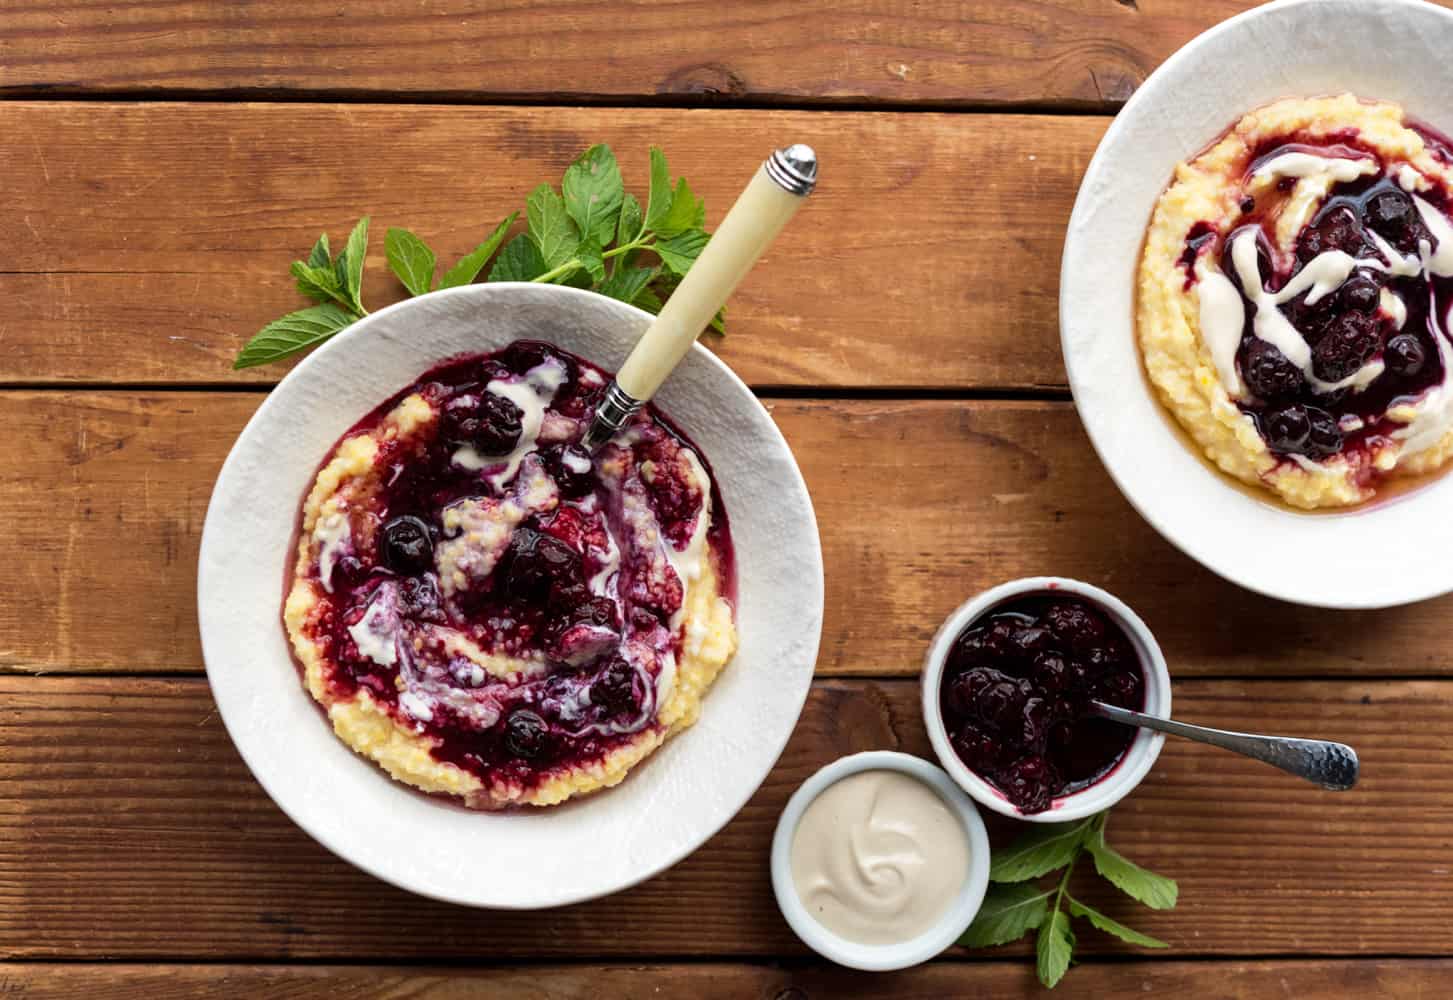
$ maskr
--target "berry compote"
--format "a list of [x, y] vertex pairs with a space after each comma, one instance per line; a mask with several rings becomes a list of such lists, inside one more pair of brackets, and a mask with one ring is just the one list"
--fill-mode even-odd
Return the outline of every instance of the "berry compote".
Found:
[[[284, 618], [311, 689], [349, 743], [413, 785], [462, 794], [468, 805], [490, 808], [521, 802], [544, 804], [618, 780], [627, 768], [694, 716], [692, 704], [661, 718], [678, 687], [696, 698], [734, 649], [732, 546], [727, 518], [704, 457], [655, 407], [647, 407], [594, 456], [579, 445], [608, 377], [585, 360], [543, 343], [520, 341], [492, 354], [456, 358], [430, 371], [354, 425], [326, 460], [304, 507], [294, 579]], [[395, 728], [389, 736], [348, 721], [360, 703], [370, 718], [383, 712]]]
[[1129, 638], [1101, 609], [1081, 599], [1063, 594], [1040, 594], [1018, 598], [998, 606], [969, 625], [956, 638], [945, 663], [940, 693], [942, 713], [953, 750], [964, 764], [994, 786], [1024, 814], [1043, 812], [1058, 798], [1090, 786], [1114, 769], [1135, 737], [1135, 729], [1085, 715], [1091, 699], [1135, 710], [1143, 708], [1145, 680], [1142, 664]]
[[[1202, 275], [1228, 278], [1244, 304], [1231, 332], [1240, 384], [1226, 386], [1234, 403], [1249, 417], [1273, 454], [1304, 464], [1346, 455], [1363, 480], [1373, 480], [1394, 465], [1398, 456], [1435, 446], [1446, 431], [1446, 400], [1433, 392], [1448, 383], [1449, 315], [1453, 302], [1453, 256], [1439, 249], [1449, 233], [1453, 198], [1444, 183], [1401, 162], [1388, 162], [1353, 129], [1330, 138], [1293, 135], [1267, 141], [1249, 152], [1239, 205], [1222, 220], [1197, 222], [1187, 234], [1181, 258], [1188, 289]], [[1219, 339], [1202, 312], [1202, 338]], [[1313, 183], [1324, 185], [1314, 203], [1307, 203]], [[1288, 212], [1302, 225], [1288, 235]]]

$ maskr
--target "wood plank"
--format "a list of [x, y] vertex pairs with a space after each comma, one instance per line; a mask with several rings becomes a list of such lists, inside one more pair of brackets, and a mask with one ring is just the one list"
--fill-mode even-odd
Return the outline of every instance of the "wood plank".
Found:
[[[1156, 632], [1177, 675], [1443, 675], [1453, 671], [1445, 639], [1452, 598], [1380, 612], [1338, 613], [1290, 606], [1246, 592], [1209, 574], [1159, 537], [1121, 497], [1090, 448], [1069, 403], [769, 400], [768, 405], [794, 448], [814, 498], [825, 553], [828, 611], [819, 668], [821, 674], [915, 674], [932, 633], [951, 610], [974, 593], [1010, 578], [1052, 572], [1102, 584], [1135, 606]], [[261, 396], [249, 393], [142, 393], [15, 391], [0, 394], [0, 423], [11, 432], [0, 440], [0, 520], [9, 525], [11, 569], [0, 577], [0, 671], [88, 672], [196, 670], [201, 663], [194, 608], [194, 567], [203, 518], [217, 469]], [[1275, 635], [1274, 644], [1244, 642], [1243, 635]], [[1397, 656], [1387, 656], [1387, 636], [1397, 636]]]
[[271, 383], [286, 369], [278, 366], [236, 374], [229, 369], [236, 351], [261, 325], [304, 304], [286, 270], [326, 228], [339, 246], [358, 215], [371, 214], [375, 228], [364, 299], [374, 308], [403, 296], [383, 257], [383, 232], [388, 225], [412, 227], [451, 262], [478, 242], [541, 181], [557, 182], [568, 162], [591, 142], [609, 141], [622, 157], [628, 185], [644, 194], [647, 146], [662, 145], [674, 169], [705, 196], [713, 226], [771, 146], [798, 137], [818, 146], [824, 166], [822, 187], [731, 301], [731, 334], [712, 345], [752, 385], [1027, 387], [1064, 384], [1055, 307], [1060, 246], [1078, 180], [1106, 123], [1098, 118], [716, 111], [192, 104], [0, 103], [0, 166], [9, 208], [0, 215], [0, 383]]
[[[736, 963], [535, 966], [473, 969], [360, 966], [37, 964], [0, 964], [0, 987], [39, 1000], [85, 996], [94, 1000], [181, 1000], [203, 995], [265, 997], [281, 1000], [325, 995], [340, 1000], [463, 1000], [483, 995], [538, 1000], [611, 997], [691, 997], [697, 1000], [807, 1000], [811, 998], [851, 996], [869, 1000], [944, 1000], [955, 997], [995, 1000], [1044, 995], [1026, 962], [939, 962], [898, 973], [871, 975], [821, 964], [784, 968]], [[1350, 996], [1439, 996], [1453, 972], [1453, 961], [1431, 960], [1220, 961], [1216, 962], [1139, 961], [1079, 964], [1057, 989], [1054, 997], [1107, 999], [1206, 994], [1212, 983], [1218, 1000], [1263, 1000], [1272, 988], [1302, 1000], [1338, 1000]]]
[[[331, 856], [290, 823], [251, 779], [222, 730], [203, 680], [7, 678], [0, 685], [0, 958], [311, 959], [389, 961], [624, 958], [632, 956], [736, 956], [802, 954], [772, 900], [765, 858], [785, 798], [813, 771], [841, 754], [874, 747], [929, 753], [917, 706], [917, 685], [909, 681], [819, 681], [782, 760], [743, 812], [697, 854], [659, 878], [604, 900], [540, 914], [476, 911], [416, 898], [380, 883]], [[1353, 743], [1363, 755], [1365, 779], [1353, 793], [1327, 793], [1249, 760], [1186, 741], [1171, 741], [1148, 780], [1112, 817], [1109, 839], [1130, 857], [1180, 881], [1182, 904], [1174, 911], [1148, 912], [1096, 887], [1089, 872], [1077, 873], [1075, 891], [1118, 918], [1170, 942], [1176, 959], [1200, 955], [1449, 955], [1447, 939], [1408, 928], [1437, 926], [1453, 904], [1449, 868], [1453, 807], [1453, 682], [1191, 682], [1176, 686], [1177, 713], [1205, 723], [1316, 734]], [[1081, 935], [1084, 954], [1126, 954], [1124, 946], [1086, 928]], [[996, 840], [1017, 825], [995, 822]]]
[[488, 4], [459, 0], [402, 8], [385, 0], [357, 0], [343, 13], [331, 5], [262, 0], [224, 9], [201, 0], [153, 0], [116, 7], [79, 0], [29, 0], [0, 10], [0, 95], [222, 92], [230, 96], [310, 94], [534, 99], [562, 97], [721, 103], [737, 100], [776, 103], [930, 102], [943, 105], [1044, 104], [1107, 108], [1125, 100], [1156, 65], [1197, 33], [1255, 4], [1252, 0], [947, 0], [908, 4], [890, 0], [810, 0], [785, 6], [765, 0], [720, 4], [697, 0], [603, 5], [524, 0]]

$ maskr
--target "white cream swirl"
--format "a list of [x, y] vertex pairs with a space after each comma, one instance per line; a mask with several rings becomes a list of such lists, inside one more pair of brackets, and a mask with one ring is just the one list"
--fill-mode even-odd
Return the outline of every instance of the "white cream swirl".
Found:
[[834, 934], [859, 944], [888, 944], [911, 940], [934, 926], [953, 903], [968, 876], [970, 847], [962, 824], [933, 789], [913, 777], [893, 770], [862, 771], [834, 783], [809, 804], [799, 821], [791, 846], [790, 863], [797, 894], [810, 915]]

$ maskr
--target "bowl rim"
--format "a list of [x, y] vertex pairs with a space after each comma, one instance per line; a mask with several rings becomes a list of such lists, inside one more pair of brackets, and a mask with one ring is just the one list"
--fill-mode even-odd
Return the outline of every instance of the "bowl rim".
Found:
[[[531, 290], [535, 294], [587, 300], [603, 300], [646, 323], [653, 318], [642, 309], [582, 289], [529, 282], [494, 282], [463, 285], [404, 299], [369, 314], [315, 349], [284, 375], [269, 392], [239, 433], [218, 474], [209, 500], [199, 547], [196, 593], [203, 658], [211, 693], [228, 736], [253, 777], [276, 806], [295, 824], [334, 855], [383, 882], [427, 898], [471, 907], [504, 910], [534, 910], [585, 902], [628, 889], [660, 874], [698, 850], [738, 815], [780, 761], [812, 689], [811, 675], [793, 704], [795, 722], [782, 733], [771, 755], [771, 763], [753, 787], [731, 800], [718, 823], [690, 843], [666, 851], [627, 880], [586, 892], [569, 887], [547, 902], [483, 901], [468, 893], [440, 886], [422, 886], [390, 869], [352, 856], [320, 827], [312, 813], [302, 808], [304, 796], [284, 788], [249, 750], [253, 737], [241, 738], [242, 712], [231, 700], [220, 698], [213, 664], [218, 657], [209, 654], [219, 640], [214, 634], [209, 642], [207, 595], [211, 582], [208, 556], [225, 528], [213, 516], [218, 497], [238, 474], [238, 446], [279, 402], [280, 390], [358, 336], [363, 336], [379, 319], [447, 297], [467, 298], [491, 291]], [[774, 419], [755, 393], [727, 364], [699, 343], [693, 343], [689, 353], [734, 385], [762, 419], [765, 430], [788, 457], [793, 480], [783, 486], [798, 493], [813, 529], [805, 540], [812, 557], [817, 598], [816, 627], [804, 652], [814, 664], [820, 651], [825, 605], [825, 581], [820, 532], [811, 496], [795, 456]], [[445, 358], [421, 357], [419, 374]], [[358, 760], [361, 766], [378, 769], [372, 761]]]
[[[988, 887], [990, 864], [990, 847], [985, 826], [974, 803], [946, 773], [925, 759], [898, 751], [876, 750], [847, 755], [822, 767], [799, 786], [781, 813], [772, 839], [770, 863], [772, 887], [779, 909], [796, 935], [817, 953], [844, 967], [873, 972], [898, 970], [925, 962], [941, 953], [963, 935], [979, 911]], [[790, 855], [793, 838], [805, 810], [830, 786], [851, 775], [874, 770], [886, 770], [908, 775], [934, 790], [961, 822], [969, 842], [969, 868], [959, 896], [932, 927], [908, 941], [873, 946], [851, 941], [829, 930], [809, 913], [798, 895], [792, 876]]]
[[[1071, 331], [1085, 325], [1075, 319], [1078, 310], [1066, 290], [1074, 283], [1075, 268], [1084, 266], [1086, 252], [1077, 237], [1106, 194], [1107, 178], [1120, 151], [1116, 148], [1137, 119], [1166, 97], [1161, 93], [1203, 49], [1227, 35], [1246, 31], [1263, 18], [1295, 16], [1299, 10], [1329, 5], [1329, 0], [1270, 0], [1217, 23], [1189, 40], [1156, 67], [1122, 106], [1099, 141], [1079, 183], [1062, 250], [1059, 278], [1059, 320], [1061, 351], [1072, 396], [1091, 445], [1114, 484], [1136, 512], [1176, 549], [1229, 582], [1259, 595], [1306, 606], [1339, 610], [1364, 610], [1395, 607], [1432, 599], [1453, 592], [1453, 573], [1399, 589], [1389, 587], [1374, 591], [1343, 590], [1325, 594], [1301, 581], [1274, 580], [1256, 566], [1240, 565], [1218, 548], [1202, 544], [1196, 533], [1151, 503], [1144, 483], [1132, 481], [1129, 467], [1112, 460], [1122, 430], [1105, 425], [1104, 417], [1085, 419], [1087, 381], [1080, 352], [1072, 348]], [[1389, 12], [1440, 19], [1453, 28], [1453, 11], [1422, 0], [1357, 0], [1357, 13], [1372, 16]], [[1328, 509], [1310, 513], [1279, 508], [1269, 496], [1250, 501], [1289, 517], [1327, 520], [1371, 514], [1385, 505], [1378, 502], [1342, 510]], [[1162, 419], [1177, 424], [1145, 377], [1138, 341], [1134, 345], [1143, 388]], [[1205, 468], [1218, 492], [1239, 489], [1219, 469]], [[1439, 484], [1436, 474], [1431, 481], [1386, 502], [1398, 506]], [[1205, 467], [1206, 459], [1184, 440], [1175, 442]], [[1130, 338], [1136, 338], [1133, 308], [1127, 323]], [[1138, 258], [1125, 262], [1132, 283]], [[1148, 226], [1155, 202], [1150, 200], [1142, 228]], [[1173, 176], [1168, 169], [1156, 197]], [[1214, 141], [1215, 135], [1205, 135], [1204, 142]], [[1101, 267], [1094, 281], [1103, 280]]]
[[1101, 607], [1136, 645], [1146, 678], [1144, 713], [1160, 718], [1170, 718], [1172, 687], [1164, 656], [1150, 629], [1130, 607], [1103, 589], [1076, 579], [1052, 576], [1036, 576], [1009, 581], [979, 593], [951, 613], [935, 635], [925, 655], [921, 679], [922, 712], [931, 744], [943, 768], [976, 802], [1002, 815], [1031, 823], [1056, 823], [1081, 819], [1112, 807], [1137, 787], [1157, 760], [1166, 736], [1141, 728], [1123, 757], [1110, 774], [1081, 790], [1054, 800], [1049, 810], [1032, 814], [1023, 813], [990, 784], [967, 767], [952, 749], [943, 717], [939, 693], [948, 652], [961, 631], [972, 622], [1014, 597], [1053, 592], [1075, 595]]

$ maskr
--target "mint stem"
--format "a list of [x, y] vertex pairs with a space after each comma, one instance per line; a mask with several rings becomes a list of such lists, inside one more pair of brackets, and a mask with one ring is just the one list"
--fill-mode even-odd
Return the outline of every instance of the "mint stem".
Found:
[[650, 241], [643, 236], [629, 243], [618, 246], [603, 253], [603, 258], [609, 259], [636, 249], [650, 249]]
[[572, 258], [572, 259], [547, 272], [532, 279], [533, 282], [544, 283], [553, 281], [556, 278], [574, 271], [582, 266], [578, 259]]

